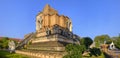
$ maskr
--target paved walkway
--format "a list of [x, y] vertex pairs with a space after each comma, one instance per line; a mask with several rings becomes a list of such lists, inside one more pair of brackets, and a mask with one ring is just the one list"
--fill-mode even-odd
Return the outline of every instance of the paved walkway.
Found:
[[120, 58], [120, 50], [109, 50], [107, 53], [111, 56], [113, 56], [110, 58]]

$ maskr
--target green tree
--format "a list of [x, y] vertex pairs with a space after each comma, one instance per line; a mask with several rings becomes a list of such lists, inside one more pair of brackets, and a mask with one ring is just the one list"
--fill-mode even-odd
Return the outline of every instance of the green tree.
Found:
[[8, 47], [9, 38], [7, 37], [3, 37], [1, 41], [1, 44], [2, 48], [7, 49]]
[[93, 47], [95, 48], [91, 48], [89, 49], [90, 53], [90, 56], [95, 55], [93, 56], [97, 56], [96, 57], [101, 55], [101, 52], [99, 48], [97, 48]]
[[68, 54], [63, 57], [64, 58], [82, 58], [82, 51], [86, 50], [84, 49], [86, 48], [82, 45], [72, 44], [68, 44], [65, 48], [65, 49], [67, 53]]
[[116, 37], [116, 39], [114, 39], [114, 41], [116, 48], [120, 49], [120, 37]]
[[0, 50], [2, 47], [2, 42], [0, 40]]
[[96, 47], [100, 47], [100, 44], [104, 44], [105, 42], [108, 43], [109, 43], [110, 39], [111, 40], [109, 36], [107, 35], [102, 35], [100, 36], [96, 36], [94, 39], [95, 45]]
[[86, 49], [90, 48], [89, 47], [93, 42], [93, 40], [89, 37], [84, 37], [80, 39], [80, 43], [81, 45], [85, 45]]

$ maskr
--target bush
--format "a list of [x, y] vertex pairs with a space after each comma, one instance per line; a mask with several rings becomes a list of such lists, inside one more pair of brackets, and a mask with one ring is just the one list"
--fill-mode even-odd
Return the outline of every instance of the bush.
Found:
[[91, 48], [89, 49], [90, 53], [90, 56], [95, 55], [93, 56], [97, 56], [96, 57], [101, 55], [101, 52], [99, 48], [97, 48], [93, 47], [95, 48]]
[[65, 48], [65, 49], [67, 53], [68, 54], [63, 57], [64, 58], [82, 58], [82, 53], [85, 49], [85, 47], [81, 45], [72, 44], [68, 44]]

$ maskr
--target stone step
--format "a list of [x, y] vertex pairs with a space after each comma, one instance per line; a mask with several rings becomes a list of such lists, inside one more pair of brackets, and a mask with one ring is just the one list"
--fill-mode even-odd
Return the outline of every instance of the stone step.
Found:
[[27, 47], [28, 50], [41, 50], [54, 51], [65, 51], [65, 47]]
[[46, 46], [57, 47], [55, 46], [63, 47], [67, 45], [69, 43], [58, 41], [51, 41], [47, 42], [44, 42], [34, 43], [30, 45], [27, 46], [33, 46], [31, 47], [36, 46], [42, 46], [40, 47]]
[[67, 53], [63, 52], [59, 52], [49, 51], [43, 51], [31, 50], [16, 50], [16, 54], [17, 53], [30, 56], [37, 58], [61, 58]]

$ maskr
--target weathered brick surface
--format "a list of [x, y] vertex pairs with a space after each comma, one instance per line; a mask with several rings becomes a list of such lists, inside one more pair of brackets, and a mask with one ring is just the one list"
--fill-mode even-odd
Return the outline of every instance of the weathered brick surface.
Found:
[[47, 4], [44, 8], [42, 12], [38, 13], [38, 15], [36, 17], [36, 31], [39, 32], [44, 32], [47, 28], [51, 29], [53, 26], [54, 25], [56, 24], [64, 28], [68, 28], [71, 32], [72, 30], [72, 23], [70, 19], [69, 18], [69, 17], [63, 15], [59, 15], [58, 12]]
[[34, 57], [39, 58], [62, 58], [65, 54], [63, 51], [61, 55], [61, 53], [54, 52], [54, 53], [47, 52], [49, 53], [43, 52], [40, 53], [39, 51], [39, 53], [35, 52], [30, 51], [32, 52], [26, 51], [24, 51], [16, 50], [16, 53], [21, 54], [22, 54]]

